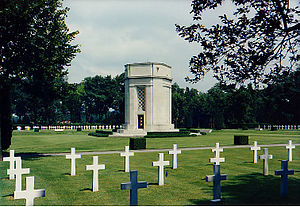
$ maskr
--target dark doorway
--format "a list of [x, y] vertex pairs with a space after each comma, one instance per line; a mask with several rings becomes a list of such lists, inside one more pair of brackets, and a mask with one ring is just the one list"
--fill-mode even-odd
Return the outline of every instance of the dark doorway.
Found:
[[138, 115], [138, 129], [144, 129], [144, 115]]

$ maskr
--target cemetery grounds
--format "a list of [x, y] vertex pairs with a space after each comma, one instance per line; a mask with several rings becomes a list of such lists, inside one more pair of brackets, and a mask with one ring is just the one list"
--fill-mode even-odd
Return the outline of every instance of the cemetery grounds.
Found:
[[[86, 135], [92, 131], [84, 131], [80, 132], [68, 130], [61, 132], [43, 130], [39, 132], [27, 131], [13, 131], [12, 146], [7, 150], [14, 149], [17, 156], [22, 155], [22, 168], [30, 168], [30, 174], [22, 176], [23, 191], [25, 187], [25, 176], [35, 176], [35, 189], [46, 189], [46, 197], [35, 199], [34, 204], [39, 206], [46, 205], [51, 206], [55, 205], [64, 206], [72, 205], [101, 206], [112, 205], [116, 206], [129, 205], [129, 190], [120, 190], [120, 184], [130, 181], [129, 173], [124, 173], [124, 158], [120, 156], [120, 153], [99, 155], [99, 164], [105, 164], [107, 169], [99, 171], [99, 192], [92, 192], [92, 171], [86, 171], [84, 166], [93, 164], [93, 155], [82, 155], [80, 159], [76, 159], [76, 176], [70, 176], [70, 160], [63, 156], [45, 156], [41, 153], [70, 153], [71, 146], [76, 148], [76, 153], [85, 152], [114, 151], [124, 151], [124, 146], [129, 145], [129, 138], [103, 137], [95, 137]], [[288, 159], [288, 151], [284, 146], [268, 147], [269, 154], [273, 155], [273, 159], [269, 160], [269, 176], [262, 175], [263, 165], [260, 159], [257, 164], [252, 163], [252, 151], [248, 148], [225, 149], [219, 156], [225, 158], [225, 162], [221, 164], [221, 174], [227, 174], [229, 179], [221, 182], [222, 200], [221, 205], [300, 205], [300, 145], [293, 149], [293, 161], [288, 163], [288, 169], [295, 169], [295, 174], [288, 177], [288, 185], [289, 195], [287, 199], [280, 199], [280, 176], [275, 176], [273, 171], [282, 169], [280, 161]], [[178, 169], [172, 169], [172, 156], [166, 151], [162, 151], [165, 155], [165, 160], [170, 160], [170, 166], [164, 167], [167, 174], [164, 186], [158, 186], [158, 167], [152, 167], [152, 162], [158, 160], [158, 152], [135, 152], [134, 156], [130, 157], [130, 170], [138, 170], [138, 181], [147, 181], [147, 188], [138, 190], [139, 205], [165, 206], [186, 205], [209, 205], [212, 198], [212, 182], [205, 182], [205, 176], [213, 174], [213, 167], [209, 160], [215, 156], [209, 148], [200, 150], [182, 150], [182, 154], [178, 154]], [[205, 135], [194, 137], [147, 138], [147, 149], [172, 149], [173, 144], [177, 144], [178, 148], [199, 147], [214, 147], [216, 142], [220, 142], [220, 147], [227, 146], [233, 146], [233, 135], [248, 135], [250, 145], [257, 141], [258, 145], [269, 144], [288, 144], [289, 139], [295, 144], [300, 144], [300, 131], [280, 131], [230, 130], [219, 130]], [[5, 170], [9, 167], [9, 162], [0, 162], [0, 205], [25, 205], [25, 199], [13, 200], [13, 194], [16, 185], [14, 180], [9, 180]], [[262, 146], [257, 155], [262, 155]], [[3, 156], [9, 156], [8, 152]]]

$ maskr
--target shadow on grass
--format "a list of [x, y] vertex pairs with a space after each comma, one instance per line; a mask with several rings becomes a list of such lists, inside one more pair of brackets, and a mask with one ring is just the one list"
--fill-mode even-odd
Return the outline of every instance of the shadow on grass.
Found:
[[222, 197], [226, 197], [225, 205], [300, 205], [300, 187], [300, 180], [289, 176], [288, 181], [288, 191], [289, 193], [288, 198], [284, 199], [280, 197], [280, 176], [272, 176], [274, 175], [264, 176], [259, 173], [254, 173], [252, 174], [238, 176], [228, 178], [237, 182], [234, 183], [228, 183], [224, 182], [222, 185]]
[[84, 192], [92, 192], [94, 191], [90, 188], [84, 188], [86, 189], [82, 189], [79, 191]]
[[[45, 155], [40, 153], [34, 152], [27, 152], [25, 153], [16, 153], [15, 156], [17, 157], [21, 157], [23, 161], [24, 160], [36, 160], [41, 158], [39, 157], [48, 157], [52, 155]], [[5, 157], [9, 157], [9, 155], [10, 157], [9, 152], [3, 152], [3, 156]]]
[[[193, 199], [189, 199], [190, 202], [195, 205], [200, 206], [204, 206], [202, 205], [206, 206], [213, 205], [210, 201], [211, 200], [206, 199], [208, 200]], [[224, 205], [224, 201], [220, 201], [222, 202], [215, 203], [215, 205]]]
[[149, 183], [146, 185], [160, 185], [157, 183]]
[[4, 195], [1, 197], [14, 197], [14, 194], [9, 194], [8, 195]]

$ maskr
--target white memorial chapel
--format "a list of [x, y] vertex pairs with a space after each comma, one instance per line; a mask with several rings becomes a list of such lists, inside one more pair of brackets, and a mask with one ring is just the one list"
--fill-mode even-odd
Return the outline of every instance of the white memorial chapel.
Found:
[[163, 63], [146, 62], [148, 63], [134, 63], [125, 65], [125, 124], [123, 125], [123, 129], [119, 129], [113, 136], [143, 136], [147, 134], [147, 132], [176, 132], [180, 130], [174, 128], [174, 124], [172, 124], [172, 78], [171, 74], [172, 68]]

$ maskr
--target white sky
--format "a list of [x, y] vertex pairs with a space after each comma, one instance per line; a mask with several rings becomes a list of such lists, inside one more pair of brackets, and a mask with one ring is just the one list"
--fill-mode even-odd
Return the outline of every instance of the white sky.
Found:
[[[217, 82], [210, 74], [202, 81], [195, 84], [190, 84], [184, 81], [184, 77], [193, 75], [189, 71], [189, 61], [192, 56], [198, 54], [200, 50], [200, 46], [190, 43], [179, 37], [175, 29], [175, 24], [184, 25], [189, 25], [192, 23], [191, 6], [191, 0], [64, 0], [64, 5], [70, 8], [66, 22], [71, 31], [79, 30], [80, 33], [74, 42], [81, 45], [81, 53], [77, 55], [69, 69], [69, 82], [81, 82], [85, 77], [99, 75], [110, 75], [114, 76], [124, 72], [124, 65], [129, 63], [142, 62], [163, 62], [173, 67], [173, 82], [177, 82], [180, 87], [192, 87], [204, 92], [213, 86]], [[204, 16], [205, 24], [210, 24], [215, 23], [219, 16], [229, 11], [232, 13], [233, 7], [230, 1], [226, 0], [222, 7], [208, 13]]]

